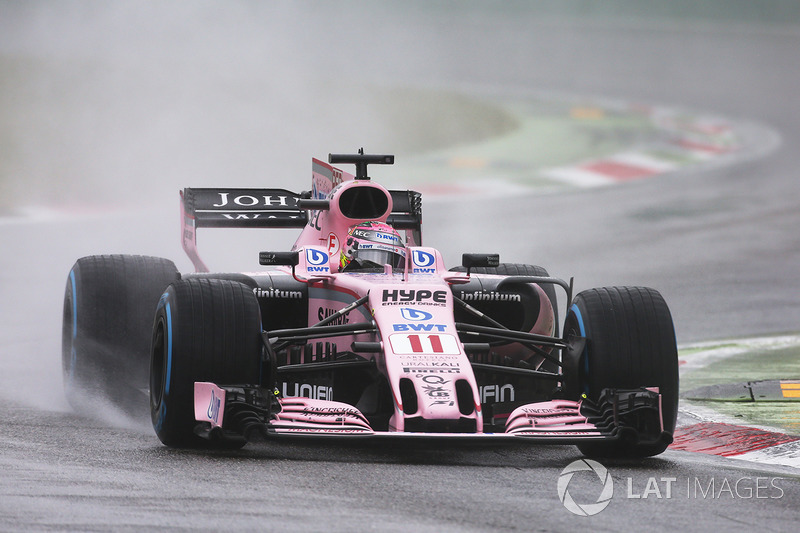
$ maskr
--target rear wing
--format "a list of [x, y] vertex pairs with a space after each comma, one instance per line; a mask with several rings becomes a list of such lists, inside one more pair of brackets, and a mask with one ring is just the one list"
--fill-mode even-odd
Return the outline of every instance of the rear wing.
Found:
[[[309, 221], [308, 211], [314, 204], [309, 200], [309, 206], [303, 207], [301, 201], [310, 199], [313, 194], [306, 192], [299, 194], [282, 189], [242, 189], [185, 188], [181, 193], [181, 221], [182, 245], [197, 272], [209, 272], [208, 268], [199, 256], [196, 241], [196, 230], [203, 227], [218, 228], [303, 228]], [[386, 222], [400, 230], [406, 230], [409, 244], [419, 246], [421, 242], [421, 195], [414, 191], [390, 191], [394, 209]]]
[[195, 227], [303, 227], [308, 221], [307, 212], [297, 204], [303, 196], [283, 189], [227, 189], [187, 188], [181, 193], [183, 212], [194, 219]]
[[232, 189], [186, 188], [181, 192], [182, 228], [182, 245], [197, 272], [208, 272], [209, 270], [198, 254], [196, 242], [196, 230], [201, 227], [224, 228], [261, 228], [268, 227], [303, 228], [308, 221], [307, 211], [297, 205], [301, 195], [282, 189]]

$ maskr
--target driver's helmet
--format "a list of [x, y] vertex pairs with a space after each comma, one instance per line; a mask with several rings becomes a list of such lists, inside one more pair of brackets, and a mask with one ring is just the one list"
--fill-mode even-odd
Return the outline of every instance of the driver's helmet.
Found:
[[358, 224], [350, 228], [348, 235], [340, 255], [340, 271], [370, 268], [383, 268], [387, 263], [394, 268], [401, 268], [405, 267], [406, 251], [402, 239], [396, 230], [389, 225], [381, 222], [370, 221]]

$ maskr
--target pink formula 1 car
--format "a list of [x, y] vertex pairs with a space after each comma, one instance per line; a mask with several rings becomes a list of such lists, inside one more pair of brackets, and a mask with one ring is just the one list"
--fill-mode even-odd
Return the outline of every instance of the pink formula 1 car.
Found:
[[[678, 384], [676, 341], [670, 312], [658, 291], [640, 287], [608, 287], [583, 291], [573, 298], [572, 283], [551, 277], [539, 266], [500, 263], [496, 254], [465, 253], [461, 265], [448, 270], [439, 251], [422, 243], [420, 194], [412, 191], [389, 191], [368, 178], [368, 164], [392, 164], [394, 157], [361, 153], [329, 156], [329, 164], [355, 164], [355, 176], [313, 159], [312, 191], [299, 194], [277, 189], [185, 189], [182, 194], [182, 239], [197, 272], [181, 275], [169, 260], [138, 256], [92, 256], [80, 259], [69, 274], [64, 305], [63, 360], [66, 392], [73, 405], [83, 409], [92, 395], [111, 398], [121, 405], [134, 405], [148, 387], [154, 431], [165, 445], [177, 447], [237, 447], [252, 439], [316, 438], [500, 440], [537, 443], [575, 443], [585, 454], [597, 456], [650, 456], [663, 452], [671, 441], [677, 414]], [[295, 227], [302, 230], [291, 251], [259, 253], [262, 269], [243, 273], [210, 273], [196, 251], [196, 229], [203, 227]], [[556, 294], [561, 291], [569, 307], [560, 333]]]

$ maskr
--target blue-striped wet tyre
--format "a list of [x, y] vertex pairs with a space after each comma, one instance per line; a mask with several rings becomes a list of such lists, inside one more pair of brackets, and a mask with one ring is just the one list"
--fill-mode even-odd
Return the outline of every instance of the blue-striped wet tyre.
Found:
[[611, 442], [581, 443], [578, 447], [585, 455], [599, 457], [648, 457], [662, 453], [671, 442], [677, 419], [679, 385], [677, 348], [674, 327], [670, 311], [661, 294], [654, 289], [642, 287], [606, 287], [582, 291], [574, 299], [564, 324], [565, 338], [584, 337], [586, 341], [584, 350], [575, 357], [577, 364], [578, 395], [585, 393], [590, 400], [597, 400], [602, 390], [607, 388], [632, 389], [643, 387], [658, 387], [662, 397], [664, 437], [659, 443], [645, 445], [622, 440]]
[[107, 401], [133, 416], [146, 417], [152, 323], [158, 301], [166, 287], [181, 278], [173, 262], [163, 258], [126, 255], [99, 255], [81, 258], [76, 262], [68, 275], [64, 298], [62, 336], [62, 364], [65, 392], [68, 400], [76, 411], [89, 414], [96, 412], [96, 400]]
[[227, 280], [200, 278], [187, 278], [170, 285], [159, 300], [153, 326], [150, 371], [150, 406], [152, 423], [158, 438], [167, 446], [183, 448], [204, 447], [216, 447], [233, 448], [244, 445], [244, 439], [212, 441], [197, 436], [194, 431], [197, 424], [194, 415], [194, 383], [207, 381], [220, 385], [259, 385], [262, 349], [260, 308], [252, 289], [243, 284]]

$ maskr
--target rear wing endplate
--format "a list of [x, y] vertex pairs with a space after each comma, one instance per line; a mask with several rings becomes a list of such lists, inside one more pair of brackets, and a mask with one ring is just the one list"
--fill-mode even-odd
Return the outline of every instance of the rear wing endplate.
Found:
[[406, 235], [405, 241], [408, 246], [422, 246], [422, 201], [421, 194], [415, 191], [407, 190], [390, 190], [393, 206], [392, 212], [387, 219], [387, 223], [399, 231], [405, 231]]

